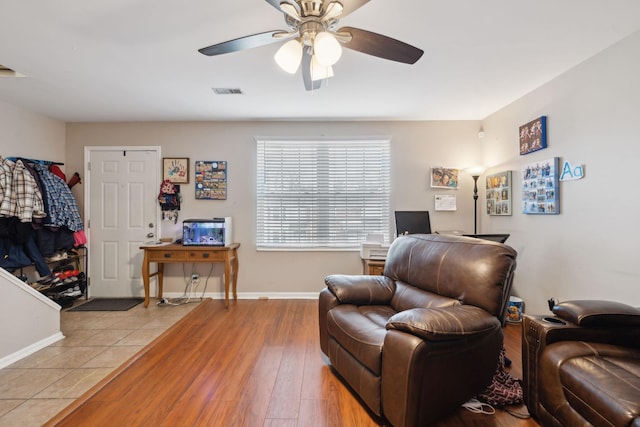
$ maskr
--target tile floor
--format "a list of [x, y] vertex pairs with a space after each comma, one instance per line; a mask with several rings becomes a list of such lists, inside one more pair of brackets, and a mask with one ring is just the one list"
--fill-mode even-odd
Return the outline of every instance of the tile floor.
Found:
[[0, 427], [17, 426], [23, 427], [40, 426], [85, 392], [193, 309], [198, 304], [192, 303], [176, 306], [157, 306], [153, 299], [146, 310], [142, 303], [126, 312], [79, 312], [61, 311], [61, 329], [66, 338], [0, 370]]

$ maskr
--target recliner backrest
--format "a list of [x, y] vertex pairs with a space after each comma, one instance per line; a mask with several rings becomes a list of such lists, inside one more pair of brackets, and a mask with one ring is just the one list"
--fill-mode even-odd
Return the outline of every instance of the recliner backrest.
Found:
[[[398, 237], [392, 244], [387, 255], [384, 274], [399, 283], [403, 283], [431, 293], [456, 300], [461, 304], [476, 305], [503, 320], [515, 270], [517, 253], [513, 248], [503, 244], [467, 237], [432, 234], [426, 235], [415, 234]], [[410, 297], [411, 292], [399, 293], [393, 302], [394, 308], [406, 309], [408, 306], [421, 307], [428, 299]], [[435, 302], [436, 305], [448, 303], [444, 300]]]

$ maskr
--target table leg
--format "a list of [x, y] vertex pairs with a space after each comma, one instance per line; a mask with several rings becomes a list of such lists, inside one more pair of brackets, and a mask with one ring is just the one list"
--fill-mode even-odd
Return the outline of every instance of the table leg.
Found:
[[144, 302], [144, 308], [148, 307], [149, 303], [149, 289], [150, 285], [149, 266], [149, 256], [147, 251], [144, 251], [144, 257], [142, 265], [142, 276], [144, 287], [144, 293], [145, 297]]
[[228, 308], [229, 304], [229, 290], [230, 284], [231, 266], [231, 262], [228, 250], [225, 255], [224, 272], [225, 295], [225, 299], [224, 304], [225, 304], [225, 308]]
[[157, 271], [158, 283], [158, 294], [157, 298], [162, 300], [163, 294], [163, 282], [164, 264], [162, 263], [157, 263], [158, 273]]
[[234, 300], [237, 300], [237, 283], [238, 275], [239, 263], [238, 259], [237, 250], [233, 248], [232, 270], [232, 276], [233, 294]]

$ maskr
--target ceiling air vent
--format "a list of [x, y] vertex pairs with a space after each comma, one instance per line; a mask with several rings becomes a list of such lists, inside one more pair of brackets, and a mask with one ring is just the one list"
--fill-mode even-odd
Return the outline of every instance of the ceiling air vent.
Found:
[[219, 95], [239, 95], [243, 94], [240, 88], [213, 88], [214, 92]]
[[25, 76], [15, 71], [14, 70], [0, 64], [0, 77], [23, 77]]

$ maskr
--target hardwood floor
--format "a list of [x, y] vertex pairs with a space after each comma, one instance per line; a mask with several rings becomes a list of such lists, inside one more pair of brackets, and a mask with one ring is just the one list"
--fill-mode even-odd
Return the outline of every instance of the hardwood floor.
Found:
[[[331, 370], [319, 349], [317, 317], [317, 302], [312, 300], [240, 300], [225, 310], [220, 301], [208, 300], [196, 307], [192, 312], [46, 424], [50, 426], [263, 426], [275, 427], [296, 426], [380, 426]], [[539, 426], [533, 419], [521, 420], [499, 409], [495, 415], [474, 414], [462, 408], [436, 426], [509, 426], [526, 427]], [[505, 326], [505, 343], [507, 354], [513, 361], [512, 373], [521, 378], [520, 355], [520, 324]], [[526, 408], [520, 404], [515, 410], [526, 413]]]

